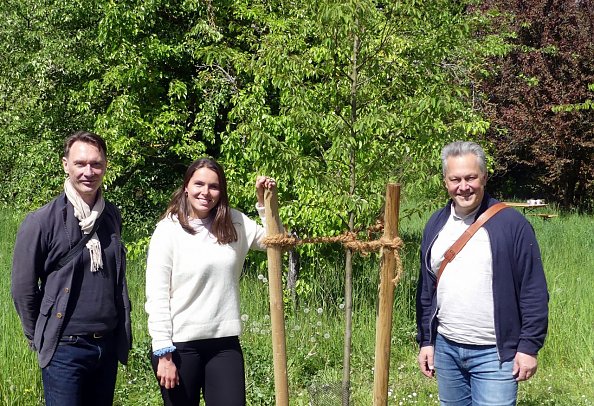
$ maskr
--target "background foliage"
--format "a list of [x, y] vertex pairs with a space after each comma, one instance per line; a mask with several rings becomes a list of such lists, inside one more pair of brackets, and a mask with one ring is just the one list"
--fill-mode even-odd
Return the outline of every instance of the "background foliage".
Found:
[[508, 32], [508, 42], [512, 47], [511, 51], [492, 60], [493, 67], [479, 85], [485, 96], [480, 108], [492, 124], [487, 136], [495, 145], [496, 177], [493, 184], [506, 193], [525, 198], [539, 196], [548, 198], [564, 209], [592, 210], [594, 204], [594, 104], [594, 2], [588, 1], [540, 0], [518, 1], [485, 0], [482, 6], [498, 12], [496, 29]]
[[[379, 3], [374, 1], [290, 1], [171, 1], [163, 0], [114, 2], [103, 0], [64, 2], [45, 0], [34, 5], [22, 0], [9, 0], [0, 5], [3, 24], [0, 41], [5, 58], [1, 61], [0, 164], [4, 174], [0, 199], [18, 206], [36, 207], [57, 193], [61, 186], [59, 161], [62, 139], [77, 128], [88, 128], [106, 137], [110, 151], [110, 165], [106, 185], [109, 196], [121, 207], [128, 222], [141, 225], [155, 218], [163, 209], [187, 164], [198, 156], [208, 154], [224, 162], [232, 189], [233, 203], [243, 209], [252, 205], [252, 182], [257, 172], [266, 172], [279, 178], [286, 219], [314, 234], [344, 229], [345, 215], [351, 209], [371, 220], [378, 212], [386, 180], [404, 181], [417, 195], [439, 188], [437, 152], [445, 140], [470, 137], [485, 131], [488, 125], [472, 108], [468, 75], [480, 65], [482, 56], [498, 48], [496, 37], [478, 38], [472, 34], [486, 22], [479, 14], [468, 13], [463, 4], [442, 0]], [[349, 189], [353, 170], [357, 181], [355, 190]]]
[[[544, 194], [564, 208], [590, 209], [594, 174], [592, 88], [594, 84], [593, 3], [535, 0], [527, 2], [425, 0], [392, 2], [362, 1], [262, 1], [80, 0], [71, 2], [6, 0], [0, 6], [3, 24], [0, 33], [0, 169], [4, 172], [0, 200], [21, 207], [37, 207], [61, 190], [60, 160], [62, 138], [78, 128], [88, 128], [106, 137], [110, 148], [110, 167], [106, 184], [111, 199], [121, 206], [130, 224], [150, 224], [159, 215], [187, 164], [200, 155], [211, 155], [226, 164], [234, 204], [244, 209], [252, 205], [252, 180], [259, 171], [276, 176], [280, 181], [284, 214], [291, 227], [314, 235], [344, 228], [349, 211], [371, 221], [378, 212], [386, 181], [404, 181], [409, 195], [441, 198], [437, 153], [449, 139], [482, 139], [495, 156], [494, 187], [503, 193], [520, 197]], [[149, 226], [139, 230], [140, 235], [150, 232]]]
[[[342, 233], [347, 227], [364, 228], [380, 215], [386, 181], [403, 182], [403, 198], [416, 201], [407, 214], [421, 211], [444, 201], [438, 157], [441, 146], [453, 139], [480, 139], [494, 157], [491, 191], [500, 196], [547, 197], [565, 208], [591, 209], [594, 168], [592, 130], [592, 6], [590, 2], [533, 1], [523, 2], [428, 0], [389, 1], [215, 0], [111, 0], [41, 1], [7, 0], [0, 3], [0, 49], [4, 57], [0, 60], [0, 201], [19, 208], [35, 209], [60, 192], [63, 176], [59, 163], [63, 138], [80, 127], [94, 131], [107, 138], [110, 162], [105, 183], [107, 196], [121, 208], [133, 241], [149, 234], [188, 164], [201, 155], [211, 155], [226, 167], [233, 206], [252, 213], [254, 176], [265, 173], [278, 178], [282, 217], [291, 231], [312, 236]], [[312, 258], [324, 248], [299, 248], [301, 256]], [[141, 255], [145, 238], [136, 246], [131, 245], [131, 253]]]

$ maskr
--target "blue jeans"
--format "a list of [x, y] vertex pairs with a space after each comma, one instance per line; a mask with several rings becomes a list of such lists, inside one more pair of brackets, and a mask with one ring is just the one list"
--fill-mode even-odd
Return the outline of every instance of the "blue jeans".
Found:
[[114, 336], [109, 336], [97, 339], [90, 336], [64, 336], [61, 340], [49, 364], [42, 371], [42, 377], [46, 406], [112, 406], [117, 372], [117, 359]]
[[479, 346], [460, 344], [451, 341], [438, 334], [436, 338], [434, 360], [437, 377], [439, 396], [442, 405], [471, 406], [512, 406], [516, 404], [517, 390], [517, 383], [512, 373], [513, 365], [513, 360], [501, 363], [498, 358], [498, 354], [495, 346]]

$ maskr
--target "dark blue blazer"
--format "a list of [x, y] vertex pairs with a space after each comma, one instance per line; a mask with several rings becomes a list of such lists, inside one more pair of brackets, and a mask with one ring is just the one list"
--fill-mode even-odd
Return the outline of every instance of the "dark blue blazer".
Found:
[[[25, 334], [32, 348], [38, 352], [38, 360], [41, 368], [45, 367], [51, 360], [59, 341], [67, 308], [69, 303], [74, 271], [82, 262], [82, 252], [61, 269], [55, 269], [58, 263], [81, 238], [81, 233], [78, 221], [74, 216], [74, 208], [63, 193], [43, 207], [27, 215], [18, 231], [14, 249], [11, 288], [12, 297]], [[115, 263], [116, 286], [114, 294], [118, 316], [118, 323], [115, 331], [119, 361], [126, 364], [132, 341], [130, 314], [130, 303], [125, 276], [126, 264], [125, 252], [121, 239], [121, 219], [118, 209], [112, 204], [106, 201], [102, 222], [97, 231], [99, 238], [117, 244], [115, 261], [104, 261], [104, 263]]]

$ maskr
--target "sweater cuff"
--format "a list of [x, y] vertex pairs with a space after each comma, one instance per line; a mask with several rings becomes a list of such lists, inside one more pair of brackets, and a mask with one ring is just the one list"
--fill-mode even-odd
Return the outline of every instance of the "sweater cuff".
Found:
[[517, 347], [516, 352], [520, 352], [526, 354], [536, 356], [542, 346], [532, 342], [525, 340], [520, 340]]
[[171, 346], [163, 348], [153, 351], [153, 355], [157, 357], [160, 357], [166, 354], [174, 352], [176, 349], [176, 347], [174, 346]]
[[265, 225], [265, 217], [266, 219], [265, 210], [265, 206], [260, 206], [257, 202], [255, 206], [258, 213], [258, 215], [263, 225]]

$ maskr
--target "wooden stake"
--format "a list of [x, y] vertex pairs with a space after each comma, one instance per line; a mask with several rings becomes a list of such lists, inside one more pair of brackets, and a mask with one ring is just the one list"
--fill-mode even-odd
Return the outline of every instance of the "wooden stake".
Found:
[[[374, 406], [386, 406], [388, 402], [388, 386], [393, 308], [395, 286], [393, 281], [395, 277], [395, 255], [393, 250], [387, 249], [382, 251], [378, 313], [376, 323], [375, 365], [374, 374]], [[384, 237], [390, 240], [398, 236], [398, 226], [400, 190], [400, 184], [388, 184], [386, 188], [384, 223]]]
[[[274, 374], [276, 401], [276, 406], [289, 406], [286, 349], [282, 281], [282, 247], [267, 247], [269, 292], [270, 298], [270, 309], [272, 336]], [[267, 236], [273, 236], [281, 233], [282, 227], [278, 211], [278, 201], [275, 189], [265, 191], [266, 225]]]

